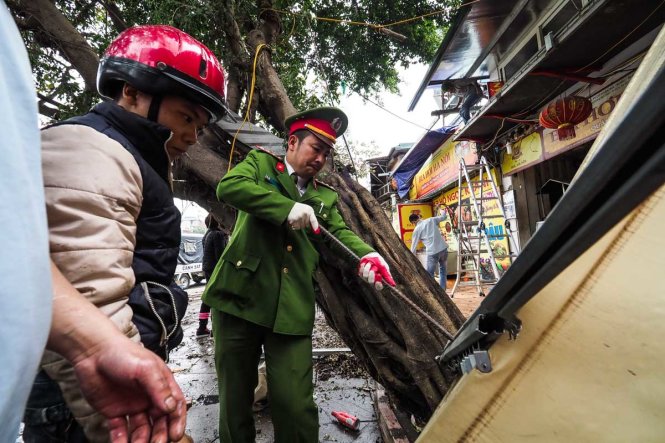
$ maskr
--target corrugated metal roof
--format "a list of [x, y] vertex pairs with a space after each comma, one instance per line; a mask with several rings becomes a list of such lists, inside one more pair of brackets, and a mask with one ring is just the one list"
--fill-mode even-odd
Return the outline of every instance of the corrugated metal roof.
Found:
[[[409, 112], [414, 109], [425, 89], [436, 87], [441, 84], [441, 80], [464, 78], [469, 70], [481, 53], [491, 42], [496, 32], [514, 7], [514, 2], [510, 1], [480, 0], [462, 7], [454, 18], [448, 31], [427, 73], [415, 95], [409, 107]], [[486, 60], [482, 62], [473, 73], [472, 77], [485, 77], [490, 73]]]
[[517, 123], [501, 118], [508, 117], [523, 119], [536, 114], [547, 103], [579, 82], [573, 77], [561, 77], [543, 76], [538, 72], [585, 75], [600, 71], [605, 63], [642, 37], [660, 27], [665, 19], [665, 7], [662, 1], [657, 4], [652, 0], [597, 0], [583, 10], [577, 11], [573, 8], [563, 9], [551, 20], [557, 22], [557, 16], [563, 18], [556, 24], [548, 23], [544, 28], [551, 31], [555, 42], [551, 50], [544, 46], [523, 60], [511, 61], [510, 65], [517, 70], [513, 73], [506, 72], [507, 78], [504, 86], [467, 124], [455, 137], [461, 139], [488, 142], [501, 131], [506, 132]]
[[217, 122], [217, 126], [223, 131], [233, 137], [238, 131], [237, 140], [240, 142], [252, 148], [256, 147], [260, 147], [277, 155], [285, 155], [284, 139], [276, 136], [267, 130], [259, 126], [249, 122], [243, 123], [243, 118], [234, 113], [230, 113]]

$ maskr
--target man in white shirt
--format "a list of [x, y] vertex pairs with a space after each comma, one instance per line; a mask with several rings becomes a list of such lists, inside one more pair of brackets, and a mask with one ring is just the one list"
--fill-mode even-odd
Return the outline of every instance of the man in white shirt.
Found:
[[[439, 266], [440, 285], [445, 293], [446, 291], [446, 280], [447, 273], [446, 266], [448, 255], [448, 246], [441, 233], [439, 227], [439, 223], [443, 222], [447, 217], [445, 213], [442, 215], [432, 217], [424, 220], [420, 214], [411, 214], [409, 218], [410, 222], [415, 224], [416, 226], [412, 236], [411, 250], [414, 254], [420, 240], [425, 246], [427, 256], [426, 269], [433, 278], [437, 262]], [[434, 208], [436, 213], [438, 208]]]

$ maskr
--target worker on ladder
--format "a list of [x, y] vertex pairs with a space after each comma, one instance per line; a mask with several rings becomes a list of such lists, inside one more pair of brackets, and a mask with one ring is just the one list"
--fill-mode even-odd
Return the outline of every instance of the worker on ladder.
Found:
[[[426, 265], [427, 272], [434, 278], [437, 262], [439, 266], [439, 283], [445, 294], [446, 291], [447, 271], [448, 246], [439, 228], [439, 224], [447, 219], [447, 215], [444, 211], [443, 215], [435, 216], [423, 220], [421, 214], [410, 214], [409, 221], [416, 226], [412, 234], [411, 251], [415, 254], [418, 243], [422, 241], [425, 246], [427, 258]], [[434, 207], [434, 214], [438, 213], [439, 205]]]

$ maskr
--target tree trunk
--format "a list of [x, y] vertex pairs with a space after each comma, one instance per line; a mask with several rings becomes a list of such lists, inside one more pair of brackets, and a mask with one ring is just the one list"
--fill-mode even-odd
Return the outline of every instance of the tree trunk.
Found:
[[[290, 100], [282, 83], [277, 73], [272, 65], [269, 49], [262, 49], [258, 56], [256, 86], [258, 88], [260, 96], [260, 108], [266, 112], [264, 116], [268, 122], [279, 131], [285, 131], [284, 123], [285, 119], [297, 112]], [[249, 32], [248, 42], [254, 53], [259, 45], [266, 43], [262, 31], [254, 30]]]
[[[323, 310], [330, 325], [336, 330], [373, 377], [382, 384], [404, 408], [423, 417], [429, 417], [450, 386], [451, 380], [434, 360], [443, 348], [447, 340], [435, 327], [427, 322], [409, 306], [386, 289], [378, 293], [357, 276], [357, 264], [342, 252], [323, 246], [321, 250], [320, 267], [316, 275], [318, 284], [317, 301]], [[458, 329], [465, 319], [452, 301], [444, 295], [439, 286], [426, 272], [419, 262], [400, 240], [379, 204], [369, 192], [348, 176], [330, 172], [318, 178], [336, 189], [340, 197], [338, 207], [348, 226], [385, 258], [401, 291], [451, 333]], [[217, 182], [226, 174], [229, 139], [234, 135], [217, 132], [218, 136], [209, 133], [178, 165], [177, 176], [184, 180], [176, 190], [178, 197], [192, 200], [219, 217], [225, 228], [230, 229], [233, 222], [232, 210], [216, 200], [214, 192]], [[236, 148], [246, 154], [248, 147], [236, 142]]]
[[[447, 340], [436, 327], [426, 321], [408, 305], [386, 288], [380, 294], [356, 276], [357, 265], [339, 252], [325, 248], [321, 255], [321, 265], [317, 277], [322, 290], [317, 299], [331, 323], [373, 376], [412, 410], [427, 416], [434, 410], [451, 384], [434, 359], [443, 349]], [[388, 263], [400, 291], [432, 317], [450, 333], [454, 333], [465, 320], [459, 310], [424, 269], [417, 259], [399, 238], [378, 202], [360, 185], [347, 174], [327, 174], [322, 180], [335, 188], [340, 196], [338, 206], [341, 214], [349, 227], [383, 256]]]
[[[443, 349], [446, 339], [437, 328], [423, 320], [417, 313], [386, 289], [379, 294], [357, 276], [357, 264], [339, 252], [324, 246], [321, 251], [320, 267], [315, 276], [318, 282], [317, 301], [323, 310], [329, 323], [340, 335], [372, 376], [384, 386], [406, 409], [423, 417], [429, 417], [450, 386], [451, 380], [437, 364], [435, 358]], [[464, 319], [461, 313], [401, 241], [378, 203], [369, 192], [349, 177], [330, 172], [320, 178], [339, 192], [339, 211], [349, 227], [386, 259], [401, 291], [451, 333], [460, 327]], [[215, 186], [227, 171], [230, 141], [233, 136], [215, 128], [179, 163], [178, 176], [185, 180], [176, 191], [181, 198], [192, 200], [215, 214], [228, 230], [232, 227], [231, 209], [216, 201]], [[268, 122], [281, 131], [285, 130], [283, 123], [286, 117], [296, 112], [271, 61], [269, 50], [262, 50], [257, 59], [256, 92], [260, 96], [259, 109]], [[258, 45], [274, 42], [282, 28], [277, 17], [266, 10], [273, 3], [261, 0], [259, 4], [263, 9], [262, 30], [251, 30], [246, 41], [253, 57]], [[236, 65], [243, 62], [238, 46], [237, 32], [229, 32], [226, 40], [235, 47]], [[236, 148], [245, 155], [250, 148], [236, 141]], [[237, 24], [228, 22], [224, 29], [238, 30]], [[263, 32], [271, 36], [267, 42]], [[233, 17], [226, 14], [226, 21]]]

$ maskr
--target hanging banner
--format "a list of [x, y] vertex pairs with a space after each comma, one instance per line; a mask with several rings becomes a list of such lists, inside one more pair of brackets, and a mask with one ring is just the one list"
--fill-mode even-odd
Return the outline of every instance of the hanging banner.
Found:
[[454, 142], [449, 137], [443, 144], [421, 168], [414, 177], [409, 192], [409, 200], [415, 200], [421, 198], [432, 192], [442, 188], [451, 183], [458, 180], [459, 168], [459, 163], [460, 159], [464, 159], [465, 163], [470, 164], [475, 163], [476, 159], [476, 148], [473, 142], [464, 141]]
[[587, 142], [595, 138], [605, 124], [630, 80], [633, 75], [627, 75], [612, 83], [602, 89], [590, 97], [593, 107], [591, 114], [587, 120], [575, 126], [576, 137], [566, 140], [559, 140], [557, 134], [556, 130], [548, 129], [544, 129], [543, 134], [544, 159], [547, 160], [571, 149]]
[[[505, 220], [502, 216], [495, 218], [489, 218], [485, 221], [486, 229], [491, 248], [495, 257], [496, 264], [500, 272], [507, 270], [510, 265], [510, 260], [507, 256], [510, 252], [508, 239], [505, 235]], [[450, 251], [459, 251], [458, 242], [452, 227], [458, 225], [457, 221], [459, 217], [458, 186], [439, 196], [432, 201], [433, 205], [447, 205], [453, 214], [453, 220], [445, 220], [442, 232], [449, 246]], [[477, 220], [472, 202], [470, 202], [470, 194], [468, 186], [463, 186], [461, 195], [462, 207], [462, 220], [467, 221]], [[499, 199], [482, 201], [483, 215], [488, 216], [502, 215]], [[482, 278], [491, 279], [493, 275], [491, 268], [489, 254], [481, 254], [481, 264]], [[495, 197], [491, 183], [485, 183], [482, 187], [482, 197], [487, 198]], [[477, 236], [478, 231], [476, 226], [467, 227], [471, 236]], [[497, 183], [496, 171], [492, 170], [493, 183]], [[474, 177], [471, 182], [478, 181], [478, 177]], [[477, 201], [479, 207], [481, 202]], [[476, 195], [477, 199], [481, 195]]]
[[528, 136], [514, 143], [512, 149], [512, 154], [504, 153], [502, 164], [502, 170], [504, 175], [509, 175], [518, 172], [544, 160], [542, 138], [540, 132], [534, 132]]
[[423, 204], [398, 204], [397, 206], [400, 228], [400, 237], [407, 247], [411, 248], [411, 239], [415, 225], [409, 221], [409, 217], [413, 214], [421, 215], [424, 218], [430, 218], [432, 215], [432, 206], [428, 203]]

